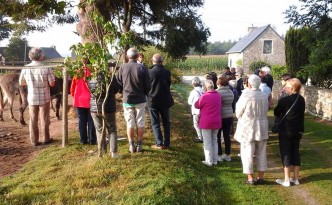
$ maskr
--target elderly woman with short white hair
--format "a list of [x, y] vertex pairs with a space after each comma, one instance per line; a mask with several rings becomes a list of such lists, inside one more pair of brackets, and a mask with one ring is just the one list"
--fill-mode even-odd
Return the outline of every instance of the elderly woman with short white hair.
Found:
[[[241, 145], [240, 152], [243, 168], [243, 173], [247, 175], [246, 183], [250, 185], [260, 184], [264, 183], [263, 176], [264, 178], [264, 173], [267, 169], [267, 161], [266, 148], [268, 137], [268, 120], [267, 115], [269, 103], [265, 94], [260, 91], [259, 87], [261, 80], [257, 75], [251, 75], [248, 80], [249, 91], [241, 95], [236, 105], [236, 116], [238, 120], [237, 128], [234, 137]], [[258, 177], [256, 181], [254, 174], [254, 160], [256, 160], [258, 173]]]

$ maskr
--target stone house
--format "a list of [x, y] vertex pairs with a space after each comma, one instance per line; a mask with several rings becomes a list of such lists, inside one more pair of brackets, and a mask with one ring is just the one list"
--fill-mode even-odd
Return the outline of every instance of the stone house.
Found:
[[284, 39], [269, 25], [261, 27], [249, 27], [248, 30], [249, 33], [245, 36], [227, 52], [228, 56], [228, 63], [229, 67], [236, 67], [234, 68], [242, 67], [245, 73], [252, 73], [249, 69], [250, 64], [255, 61], [263, 61], [267, 62], [271, 65], [285, 65], [285, 46]]

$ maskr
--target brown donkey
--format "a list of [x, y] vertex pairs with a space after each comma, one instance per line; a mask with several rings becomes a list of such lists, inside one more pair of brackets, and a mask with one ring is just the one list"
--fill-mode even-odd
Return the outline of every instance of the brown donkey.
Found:
[[19, 97], [19, 101], [20, 105], [19, 110], [20, 114], [20, 118], [19, 123], [20, 121], [21, 125], [26, 125], [26, 123], [24, 120], [24, 112], [27, 106], [28, 106], [27, 97], [27, 89], [20, 86], [19, 83], [19, 74], [13, 73], [9, 73], [11, 74], [7, 74], [0, 76], [0, 121], [4, 121], [3, 116], [3, 112], [4, 108], [7, 103], [8, 102], [10, 106], [10, 118], [16, 122], [17, 122], [16, 118], [14, 117], [12, 109], [13, 107], [13, 103], [15, 99], [15, 96], [18, 95]]

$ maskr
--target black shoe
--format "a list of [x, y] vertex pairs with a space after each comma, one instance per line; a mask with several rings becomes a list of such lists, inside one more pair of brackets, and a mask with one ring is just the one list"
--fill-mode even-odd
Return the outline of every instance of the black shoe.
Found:
[[251, 180], [253, 181], [246, 180], [245, 183], [249, 185], [256, 185], [256, 180]]
[[200, 138], [195, 138], [194, 141], [196, 143], [203, 143], [203, 140], [199, 139]]
[[256, 182], [256, 184], [261, 185], [265, 184], [265, 180], [263, 179], [257, 179]]

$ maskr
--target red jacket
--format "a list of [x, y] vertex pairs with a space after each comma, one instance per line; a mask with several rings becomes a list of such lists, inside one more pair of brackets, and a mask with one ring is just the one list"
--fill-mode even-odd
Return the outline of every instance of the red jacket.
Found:
[[85, 77], [83, 78], [78, 79], [76, 76], [73, 78], [70, 90], [70, 92], [73, 97], [73, 105], [74, 107], [85, 108], [90, 108], [90, 100], [91, 94], [87, 84], [87, 82], [85, 78], [86, 77], [89, 77], [91, 74], [91, 72], [89, 68], [85, 66], [84, 68], [83, 66], [84, 71], [84, 75]]

